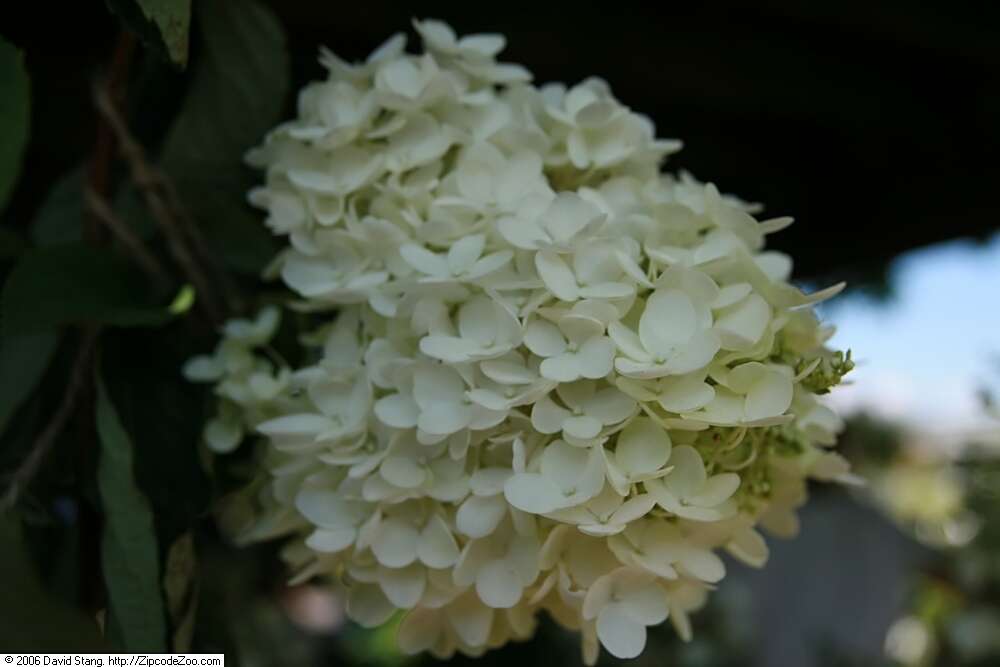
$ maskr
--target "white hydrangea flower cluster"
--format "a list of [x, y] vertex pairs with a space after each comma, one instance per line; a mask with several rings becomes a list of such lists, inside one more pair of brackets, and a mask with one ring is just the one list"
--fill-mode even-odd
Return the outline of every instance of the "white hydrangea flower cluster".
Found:
[[271, 268], [297, 296], [288, 307], [323, 324], [301, 339], [311, 363], [291, 369], [267, 346], [281, 319], [278, 308], [267, 308], [254, 320], [229, 322], [217, 352], [187, 364], [188, 378], [215, 383], [221, 408], [204, 432], [210, 449], [227, 453], [252, 434], [260, 444], [260, 475], [251, 486], [254, 510], [241, 535], [246, 541], [283, 537], [296, 582], [323, 576], [346, 589], [348, 615], [371, 627], [406, 609], [397, 637], [404, 651], [472, 655], [532, 635], [539, 610], [582, 634], [584, 658], [592, 665], [601, 645], [618, 658], [639, 655], [649, 627], [670, 619], [682, 638], [691, 637], [689, 617], [726, 573], [720, 549], [756, 567], [769, 555], [757, 524], [781, 535], [793, 534], [807, 478], [850, 480], [846, 462], [830, 450], [841, 421], [816, 399], [849, 370], [850, 360], [823, 347], [832, 330], [821, 326], [809, 306], [838, 292], [841, 285], [807, 296], [789, 284], [790, 258], [764, 248], [764, 235], [784, 228], [791, 219], [754, 220], [752, 207], [688, 176], [662, 175], [659, 164], [681, 144], [657, 139], [651, 121], [622, 105], [600, 79], [535, 87], [521, 66], [495, 62], [505, 40], [494, 34], [459, 38], [443, 22], [415, 22], [427, 52], [409, 55], [397, 34], [359, 65], [322, 52], [328, 78], [301, 91], [297, 119], [277, 127], [247, 159], [268, 174], [250, 201], [267, 211], [267, 226], [289, 242]]

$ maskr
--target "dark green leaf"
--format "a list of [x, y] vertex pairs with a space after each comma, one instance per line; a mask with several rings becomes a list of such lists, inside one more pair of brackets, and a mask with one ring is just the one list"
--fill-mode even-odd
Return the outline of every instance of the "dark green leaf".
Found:
[[15, 230], [5, 227], [0, 227], [0, 261], [12, 260], [17, 258], [23, 252], [27, 245], [23, 237]]
[[4, 208], [19, 175], [23, 153], [28, 139], [29, 129], [30, 84], [24, 65], [22, 53], [0, 37], [0, 209]]
[[77, 244], [65, 244], [43, 247], [26, 253], [9, 275], [0, 298], [0, 316], [5, 335], [43, 331], [65, 324], [87, 322], [124, 326], [159, 325], [171, 317], [165, 306], [156, 305], [147, 293], [145, 279], [133, 266], [107, 249]]
[[166, 648], [167, 625], [160, 585], [159, 555], [153, 515], [148, 500], [136, 485], [133, 468], [134, 455], [132, 442], [122, 425], [102, 381], [98, 377], [98, 391], [96, 411], [100, 450], [97, 475], [105, 522], [102, 544], [102, 562], [108, 597], [107, 635], [121, 648], [130, 652], [164, 652]]
[[11, 514], [0, 515], [0, 568], [4, 581], [4, 604], [0, 606], [0, 647], [5, 652], [67, 652], [98, 653], [106, 650], [95, 622], [83, 613], [52, 598], [44, 589], [24, 547], [20, 525]]
[[199, 458], [202, 425], [205, 419], [203, 397], [182, 375], [180, 370], [192, 349], [198, 349], [189, 331], [178, 336], [180, 323], [161, 329], [112, 331], [105, 334], [105, 347], [102, 357], [102, 369], [122, 423], [136, 444], [135, 457], [136, 479], [155, 510], [161, 544], [170, 544], [190, 528], [205, 511], [209, 501], [209, 486]]
[[277, 252], [274, 237], [264, 225], [260, 216], [246, 204], [244, 193], [252, 185], [248, 180], [239, 185], [205, 181], [183, 181], [179, 186], [185, 202], [189, 202], [207, 242], [222, 260], [225, 267], [233, 271], [250, 275], [258, 275]]
[[58, 334], [54, 331], [44, 331], [32, 334], [0, 335], [0, 434], [4, 431], [10, 418], [28, 396], [32, 393], [44, 374], [55, 351], [58, 341]]
[[281, 27], [271, 12], [258, 2], [235, 0], [216, 0], [197, 4], [202, 50], [187, 98], [165, 142], [161, 157], [164, 168], [177, 185], [183, 199], [212, 245], [230, 268], [250, 273], [257, 273], [273, 255], [275, 248], [272, 238], [246, 203], [246, 193], [256, 177], [243, 165], [242, 159], [247, 150], [261, 141], [267, 131], [280, 120], [288, 89], [289, 60]]
[[173, 544], [168, 551], [163, 580], [163, 586], [173, 631], [171, 645], [173, 651], [181, 653], [189, 652], [194, 629], [195, 614], [197, 607], [197, 559], [192, 533], [184, 533]]
[[63, 176], [52, 188], [37, 213], [31, 227], [31, 238], [37, 245], [48, 245], [81, 241], [84, 215], [83, 200], [83, 168], [77, 168]]
[[119, 15], [129, 28], [138, 35], [146, 46], [182, 68], [187, 65], [189, 45], [189, 31], [191, 12], [191, 0], [107, 0], [113, 12]]

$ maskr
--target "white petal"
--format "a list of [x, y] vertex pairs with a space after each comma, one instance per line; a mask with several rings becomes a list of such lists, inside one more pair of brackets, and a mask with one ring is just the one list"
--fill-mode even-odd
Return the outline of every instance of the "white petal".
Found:
[[428, 521], [421, 533], [417, 549], [417, 554], [421, 562], [431, 568], [444, 568], [452, 566], [458, 560], [459, 550], [454, 537], [442, 518], [435, 514]]
[[729, 499], [738, 488], [741, 482], [739, 475], [732, 473], [724, 473], [711, 476], [696, 494], [689, 496], [684, 500], [689, 504], [708, 508], [717, 506]]
[[732, 425], [741, 422], [744, 417], [744, 410], [745, 398], [735, 394], [721, 386], [715, 386], [716, 395], [710, 403], [701, 411], [688, 414], [693, 419], [703, 419], [710, 423]]
[[573, 353], [562, 353], [543, 360], [539, 367], [539, 371], [543, 377], [556, 382], [571, 382], [582, 377], [581, 368], [583, 360]]
[[665, 364], [671, 374], [681, 375], [690, 373], [703, 368], [710, 363], [720, 348], [720, 340], [718, 334], [712, 330], [700, 330], [689, 343], [678, 348], [670, 360]]
[[573, 310], [559, 319], [558, 327], [568, 340], [579, 344], [603, 334], [605, 327], [605, 322], [598, 318], [578, 312], [594, 308], [590, 305], [581, 309], [581, 304], [594, 304], [598, 302], [588, 300], [575, 303]]
[[762, 567], [767, 561], [769, 554], [769, 549], [762, 535], [752, 528], [746, 528], [735, 533], [726, 548], [732, 555], [745, 563], [754, 567]]
[[467, 391], [466, 395], [470, 401], [491, 410], [505, 410], [510, 406], [510, 402], [507, 397], [495, 391], [487, 389], [475, 389]]
[[583, 411], [589, 416], [595, 417], [605, 425], [611, 425], [623, 421], [633, 413], [636, 407], [636, 401], [615, 387], [607, 387], [598, 391], [591, 397], [585, 400], [582, 406]]
[[689, 549], [683, 554], [679, 563], [687, 572], [701, 580], [710, 583], [715, 583], [721, 580], [725, 575], [725, 567], [723, 561], [708, 549]]
[[584, 343], [576, 354], [579, 373], [584, 377], [591, 379], [597, 379], [605, 377], [612, 369], [616, 347], [610, 338], [602, 336], [593, 338]]
[[626, 377], [640, 379], [652, 379], [666, 376], [671, 374], [671, 370], [668, 366], [661, 364], [655, 364], [648, 362], [637, 362], [624, 357], [619, 357], [615, 359], [615, 369], [622, 375]]
[[450, 271], [453, 275], [457, 275], [469, 269], [481, 255], [485, 246], [486, 240], [485, 236], [481, 234], [476, 234], [463, 237], [454, 243], [448, 252], [447, 259]]
[[557, 395], [560, 397], [565, 405], [570, 406], [575, 410], [582, 408], [586, 400], [594, 396], [596, 387], [596, 383], [588, 380], [584, 380], [576, 382], [560, 384], [556, 390]]
[[545, 446], [541, 458], [540, 472], [562, 489], [568, 489], [577, 488], [581, 482], [581, 475], [588, 465], [590, 454], [587, 448], [576, 447], [561, 440], [556, 440]]
[[232, 452], [240, 443], [243, 436], [243, 430], [242, 425], [238, 419], [228, 419], [216, 418], [209, 421], [206, 425], [203, 436], [207, 446], [211, 451], [222, 454]]
[[471, 491], [477, 495], [484, 496], [490, 496], [502, 494], [504, 485], [506, 481], [513, 473], [510, 468], [502, 467], [488, 467], [479, 469], [470, 477], [469, 484]]
[[382, 625], [396, 612], [396, 608], [392, 605], [378, 586], [367, 584], [358, 584], [350, 588], [347, 598], [346, 612], [349, 617], [363, 627], [372, 628]]
[[430, 406], [421, 413], [417, 424], [420, 430], [431, 435], [449, 435], [469, 426], [475, 415], [473, 406], [456, 403], [438, 403]]
[[700, 375], [681, 376], [666, 384], [664, 391], [656, 399], [665, 410], [678, 413], [689, 412], [700, 409], [709, 403], [715, 396], [715, 389], [706, 383]]
[[487, 605], [493, 608], [509, 608], [514, 606], [520, 598], [523, 590], [520, 579], [512, 564], [505, 559], [496, 559], [485, 564], [479, 571], [476, 578], [476, 591], [480, 599]]
[[644, 347], [642, 342], [638, 335], [620, 322], [616, 321], [610, 323], [608, 327], [608, 334], [621, 352], [637, 362], [647, 362], [651, 361], [651, 357]]
[[618, 282], [605, 282], [597, 284], [586, 285], [579, 288], [579, 296], [583, 298], [594, 299], [621, 299], [632, 295], [636, 292], [634, 286], [626, 283]]
[[420, 351], [429, 357], [452, 363], [462, 363], [475, 358], [477, 354], [481, 352], [482, 348], [476, 341], [455, 336], [429, 335], [422, 338], [419, 343]]
[[357, 534], [357, 530], [351, 526], [346, 528], [330, 529], [318, 529], [311, 534], [306, 540], [306, 545], [310, 548], [321, 553], [335, 553], [347, 548], [353, 544]]
[[400, 519], [390, 518], [383, 521], [372, 545], [372, 551], [379, 563], [388, 567], [400, 568], [409, 565], [416, 559], [419, 534], [416, 528], [410, 523]]
[[665, 620], [670, 615], [665, 591], [656, 583], [643, 581], [624, 594], [625, 612], [636, 621], [645, 625], [657, 625]]
[[557, 405], [548, 394], [532, 406], [531, 418], [532, 426], [539, 432], [545, 434], [551, 434], [558, 433], [563, 427], [564, 421], [572, 414], [567, 410]]
[[419, 409], [412, 397], [402, 394], [394, 394], [379, 399], [374, 406], [374, 413], [381, 422], [388, 426], [405, 429], [416, 426], [419, 415]]
[[459, 311], [458, 326], [462, 338], [471, 340], [483, 345], [487, 345], [493, 342], [496, 338], [498, 330], [498, 315], [496, 306], [490, 298], [480, 295], [466, 302]]
[[727, 285], [721, 288], [719, 292], [719, 296], [712, 302], [711, 307], [714, 309], [722, 309], [737, 303], [742, 300], [752, 292], [752, 287], [749, 283], [743, 282]]
[[707, 477], [703, 460], [698, 452], [692, 446], [684, 445], [673, 449], [669, 462], [673, 469], [662, 481], [667, 490], [677, 497], [684, 499], [700, 491], [703, 487]]
[[313, 438], [331, 428], [334, 424], [330, 419], [322, 415], [314, 414], [292, 414], [269, 420], [259, 425], [256, 430], [265, 435], [276, 438]]
[[397, 641], [400, 648], [406, 655], [414, 655], [430, 649], [437, 643], [441, 635], [443, 612], [435, 609], [416, 608], [407, 613], [400, 624], [397, 634]]
[[506, 515], [507, 505], [502, 495], [490, 496], [473, 496], [467, 498], [459, 508], [456, 517], [456, 526], [459, 532], [471, 538], [481, 538], [492, 534], [501, 520]]
[[567, 192], [562, 192], [557, 195], [543, 215], [545, 227], [558, 243], [565, 243], [571, 240], [578, 232], [600, 220], [603, 216], [598, 209], [575, 193]]
[[185, 378], [193, 382], [213, 382], [221, 378], [225, 371], [223, 364], [214, 357], [210, 356], [198, 356], [187, 361], [183, 367], [182, 372]]
[[593, 620], [607, 605], [611, 604], [614, 591], [615, 578], [616, 572], [613, 572], [601, 575], [596, 578], [588, 589], [584, 597], [580, 613], [583, 619], [588, 620]]
[[654, 472], [663, 467], [671, 455], [671, 441], [666, 431], [650, 418], [640, 417], [632, 421], [619, 435], [615, 453], [615, 460], [624, 472], [632, 477]]
[[412, 244], [405, 244], [399, 248], [399, 252], [403, 259], [412, 267], [418, 271], [425, 274], [437, 277], [447, 277], [450, 273], [448, 262], [446, 258], [431, 252], [422, 246]]
[[769, 371], [751, 387], [747, 395], [745, 408], [747, 420], [751, 421], [781, 415], [790, 407], [793, 395], [793, 384], [790, 378], [782, 373], [775, 371]]
[[565, 262], [554, 251], [544, 250], [536, 253], [535, 263], [539, 276], [553, 295], [564, 301], [575, 301], [579, 296], [579, 291], [573, 272]]
[[461, 376], [455, 371], [443, 365], [422, 365], [414, 372], [414, 399], [422, 409], [444, 402], [460, 402], [464, 396], [465, 386]]
[[475, 262], [468, 270], [465, 274], [465, 279], [470, 281], [478, 279], [488, 275], [500, 269], [510, 262], [513, 257], [513, 252], [509, 251], [500, 251], [488, 255]]
[[465, 644], [475, 647], [483, 646], [486, 642], [489, 635], [494, 613], [492, 609], [486, 606], [473, 593], [458, 598], [445, 609], [449, 620], [456, 633]]
[[504, 486], [504, 497], [513, 507], [532, 514], [546, 514], [564, 505], [565, 498], [561, 491], [552, 481], [537, 473], [518, 473], [509, 478]]
[[598, 495], [603, 489], [608, 468], [601, 446], [591, 447], [585, 466], [581, 473], [576, 476], [575, 483], [575, 493], [572, 498], [572, 502], [576, 504], [584, 503]]
[[770, 307], [762, 297], [756, 294], [752, 294], [746, 299], [719, 316], [715, 323], [715, 329], [719, 335], [723, 348], [731, 350], [744, 350], [751, 347], [760, 340], [771, 317]]
[[596, 627], [599, 640], [606, 650], [615, 657], [622, 659], [636, 658], [642, 651], [646, 642], [646, 628], [643, 624], [636, 621], [626, 612], [625, 607], [622, 603], [610, 603], [604, 607], [598, 615]]
[[549, 242], [549, 238], [541, 228], [533, 222], [514, 217], [504, 217], [497, 221], [497, 230], [511, 245], [522, 249], [533, 250]]
[[647, 514], [656, 504], [655, 498], [648, 494], [642, 494], [631, 497], [621, 505], [613, 514], [610, 520], [611, 523], [620, 524], [627, 524], [637, 520]]
[[[534, 381], [538, 376], [521, 363], [503, 358], [483, 361], [479, 366], [484, 375], [498, 383], [510, 385], [528, 384]], [[525, 334], [525, 343], [527, 346], [527, 334]], [[542, 357], [551, 355], [538, 355]]]
[[684, 508], [678, 497], [664, 486], [662, 479], [648, 479], [644, 482], [644, 486], [648, 494], [654, 497], [658, 505], [669, 512], [676, 514]]
[[675, 289], [655, 291], [649, 298], [639, 324], [639, 336], [645, 349], [655, 355], [659, 355], [666, 359], [672, 354], [676, 346], [690, 340], [695, 331], [696, 315], [694, 306], [690, 298], [682, 291]]
[[416, 488], [422, 485], [427, 479], [427, 471], [425, 467], [409, 456], [390, 456], [383, 461], [380, 467], [380, 473], [387, 482], [401, 488]]
[[774, 282], [783, 282], [788, 280], [792, 271], [792, 258], [785, 254], [777, 251], [765, 251], [755, 256], [754, 261], [763, 272]]
[[281, 271], [282, 278], [290, 287], [303, 296], [308, 297], [317, 297], [333, 291], [341, 287], [341, 273], [327, 262], [316, 258], [311, 258], [294, 253], [286, 259]]
[[566, 348], [567, 343], [562, 333], [556, 325], [544, 320], [535, 319], [527, 326], [524, 336], [524, 345], [532, 352], [541, 357], [546, 358], [561, 354]]
[[563, 430], [566, 435], [579, 440], [588, 440], [597, 436], [600, 432], [602, 425], [601, 421], [589, 415], [571, 416], [566, 419], [563, 424]]
[[348, 502], [333, 489], [310, 485], [302, 487], [295, 497], [295, 508], [307, 519], [316, 526], [331, 529], [352, 528], [354, 515]]
[[403, 609], [413, 608], [419, 601], [424, 592], [426, 585], [426, 577], [425, 568], [421, 565], [415, 563], [403, 568], [394, 569], [390, 568], [382, 568], [379, 574], [379, 583], [388, 600], [397, 607]]

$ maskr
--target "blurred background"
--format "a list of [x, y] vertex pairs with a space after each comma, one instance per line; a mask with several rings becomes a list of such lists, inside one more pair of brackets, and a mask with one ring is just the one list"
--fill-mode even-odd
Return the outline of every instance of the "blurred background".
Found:
[[[852, 349], [859, 366], [829, 399], [849, 418], [841, 446], [869, 484], [860, 490], [816, 486], [802, 516], [803, 532], [794, 542], [773, 541], [771, 562], [760, 572], [736, 564], [707, 609], [695, 617], [695, 640], [683, 645], [669, 628], [659, 629], [637, 663], [682, 666], [741, 666], [1000, 665], [1000, 410], [1000, 211], [1000, 3], [906, 1], [641, 3], [442, 3], [431, 6], [370, 0], [352, 5], [286, 0], [270, 4], [286, 32], [294, 90], [323, 74], [315, 59], [320, 44], [351, 60], [362, 59], [394, 31], [407, 30], [412, 16], [442, 18], [463, 32], [502, 32], [509, 40], [504, 59], [525, 64], [540, 82], [604, 77], [622, 102], [653, 117], [660, 136], [683, 139], [686, 148], [668, 164], [764, 206], [769, 216], [793, 215], [797, 224], [773, 238], [774, 247], [796, 258], [796, 275], [804, 284], [821, 286], [845, 278], [851, 287], [821, 310], [824, 319], [838, 327], [834, 346]], [[271, 546], [235, 551], [206, 524], [198, 535], [203, 579], [192, 651], [224, 652], [242, 665], [415, 665], [434, 661], [395, 654], [391, 627], [368, 633], [344, 621], [339, 600], [319, 587], [285, 588]], [[3, 217], [11, 229], [27, 229], [52, 186], [94, 150], [96, 119], [89, 103], [94, 78], [113, 58], [121, 26], [100, 2], [66, 3], [55, 21], [41, 2], [5, 8], [0, 34], [24, 51], [33, 89], [32, 130], [23, 176]], [[155, 152], [190, 85], [190, 74], [138, 57], [127, 105], [134, 133]], [[578, 664], [577, 639], [545, 623], [535, 641], [488, 654], [476, 664]], [[63, 591], [57, 559], [39, 559], [41, 584]], [[192, 63], [204, 47], [192, 42]]]

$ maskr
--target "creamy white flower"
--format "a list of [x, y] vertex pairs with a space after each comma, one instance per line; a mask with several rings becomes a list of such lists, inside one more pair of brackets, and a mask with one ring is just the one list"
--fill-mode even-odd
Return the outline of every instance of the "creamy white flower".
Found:
[[519, 345], [522, 337], [521, 326], [516, 316], [501, 304], [484, 295], [480, 295], [465, 302], [459, 309], [457, 317], [457, 335], [442, 333], [428, 335], [420, 340], [420, 351], [430, 357], [453, 363], [460, 363], [495, 358], [505, 355]]
[[625, 531], [609, 540], [608, 546], [622, 562], [644, 570], [668, 580], [675, 580], [684, 575], [709, 583], [716, 583], [724, 577], [725, 569], [723, 562], [710, 548], [685, 534], [678, 527], [665, 523], [647, 519], [630, 524]]
[[685, 414], [686, 418], [722, 425], [747, 424], [763, 424], [782, 421], [781, 417], [791, 404], [793, 396], [793, 384], [791, 375], [787, 368], [779, 366], [768, 366], [756, 361], [739, 365], [724, 375], [724, 384], [715, 386], [713, 398], [699, 411]]
[[[492, 144], [480, 141], [469, 146], [462, 154], [455, 180], [457, 191], [454, 204], [469, 206], [481, 211], [514, 214], [522, 210], [529, 211], [531, 206], [548, 201], [555, 196], [544, 176], [541, 158], [533, 152], [520, 151], [508, 157]], [[443, 198], [444, 203], [450, 203], [451, 199]]]
[[658, 287], [647, 299], [638, 322], [638, 333], [619, 322], [609, 324], [608, 332], [622, 354], [615, 361], [615, 369], [625, 377], [646, 378], [688, 374], [708, 365], [721, 347], [720, 337], [712, 328], [713, 321], [710, 306], [718, 294], [718, 289], [712, 280], [700, 272], [671, 270], [664, 273], [657, 282]]
[[561, 432], [569, 439], [582, 442], [588, 441], [598, 436], [603, 428], [617, 424], [627, 419], [635, 413], [636, 407], [635, 401], [614, 387], [599, 388], [595, 381], [581, 380], [573, 383], [559, 385], [555, 391], [563, 406], [557, 404], [551, 395], [544, 396], [535, 403], [531, 411], [531, 424], [537, 432], [548, 435]]
[[610, 453], [606, 449], [608, 481], [620, 496], [627, 496], [631, 484], [653, 480], [671, 473], [671, 469], [665, 467], [671, 456], [672, 443], [666, 431], [651, 418], [639, 417], [630, 422], [619, 434], [614, 452]]
[[646, 626], [662, 623], [669, 614], [666, 592], [658, 585], [655, 576], [634, 568], [621, 567], [599, 578], [590, 588], [583, 604], [582, 615], [585, 620], [596, 620], [596, 632], [603, 646], [614, 656], [620, 658], [633, 658], [641, 653], [646, 641]]
[[511, 529], [494, 533], [487, 537], [468, 541], [454, 570], [454, 582], [461, 587], [473, 585], [480, 600], [489, 607], [504, 609], [514, 607], [521, 598], [523, 589], [533, 583], [539, 572], [539, 552], [540, 546], [535, 537], [520, 535]]
[[418, 367], [413, 374], [413, 385], [410, 392], [394, 394], [381, 399], [374, 406], [375, 414], [385, 425], [400, 428], [418, 427], [420, 433], [431, 437], [446, 436], [467, 428], [481, 430], [493, 426], [502, 421], [505, 415], [503, 411], [491, 410], [475, 403], [466, 396], [464, 380], [457, 372], [446, 367], [425, 364]]
[[[595, 663], [602, 647], [622, 659], [640, 654], [648, 627], [670, 619], [681, 639], [691, 639], [690, 619], [725, 575], [720, 550], [756, 568], [764, 565], [769, 550], [757, 527], [784, 537], [795, 533], [808, 478], [857, 483], [845, 460], [830, 449], [843, 423], [819, 398], [850, 366], [825, 347], [831, 334], [809, 307], [837, 293], [841, 285], [807, 295], [790, 284], [792, 258], [765, 248], [766, 237], [791, 223], [790, 217], [757, 221], [758, 209], [686, 174], [661, 174], [660, 163], [680, 142], [657, 139], [652, 122], [621, 104], [602, 79], [536, 88], [525, 68], [495, 60], [505, 43], [501, 35], [458, 36], [444, 22], [415, 21], [426, 52], [410, 54], [398, 34], [357, 65], [323, 51], [326, 77], [299, 94], [296, 118], [275, 128], [245, 159], [266, 174], [248, 199], [267, 214], [264, 223], [285, 244], [264, 275], [290, 288], [286, 303], [225, 324], [217, 349], [184, 365], [188, 380], [212, 384], [218, 408], [203, 430], [205, 445], [217, 455], [252, 445], [254, 479], [221, 513], [239, 542], [280, 538], [294, 584], [319, 576], [345, 592], [347, 615], [365, 627], [378, 626], [405, 609], [397, 639], [403, 651], [474, 655], [532, 634], [540, 611], [581, 635], [584, 662]], [[297, 313], [276, 337], [283, 307]]]
[[581, 378], [598, 379], [605, 377], [612, 370], [615, 351], [614, 343], [604, 334], [605, 324], [595, 318], [570, 312], [559, 320], [558, 326], [548, 321], [536, 319], [526, 327], [524, 338], [525, 347], [537, 355], [544, 358], [539, 368], [541, 375], [551, 380], [559, 382], [571, 382]]
[[647, 480], [644, 485], [647, 491], [662, 508], [680, 517], [697, 521], [715, 521], [726, 518], [735, 512], [735, 507], [727, 502], [740, 485], [740, 477], [734, 473], [722, 473], [708, 477], [702, 458], [695, 449], [689, 446], [681, 446], [673, 449], [669, 459], [671, 470], [663, 478]]
[[585, 503], [598, 494], [604, 485], [605, 463], [599, 447], [576, 447], [560, 440], [547, 444], [538, 458], [537, 471], [517, 473], [508, 479], [504, 487], [504, 495], [510, 504], [520, 510], [534, 514], [543, 514]]
[[423, 276], [420, 281], [426, 283], [475, 281], [501, 268], [511, 260], [513, 253], [509, 250], [500, 251], [483, 256], [486, 240], [484, 235], [478, 234], [465, 237], [454, 244], [445, 256], [435, 254], [416, 244], [405, 244], [400, 249], [400, 253], [405, 261]]
[[620, 533], [631, 523], [648, 513], [656, 504], [655, 499], [648, 494], [634, 495], [627, 500], [608, 484], [600, 494], [585, 505], [549, 513], [551, 517], [566, 523], [576, 524], [581, 532], [589, 535], [602, 536]]
[[[577, 194], [561, 192], [545, 205], [544, 200], [539, 200], [532, 210], [520, 211], [517, 217], [505, 217], [497, 220], [497, 230], [512, 246], [529, 250], [547, 250], [543, 258], [557, 257], [557, 253], [571, 252], [575, 244], [591, 235], [606, 220], [606, 216], [597, 208]], [[536, 264], [546, 260], [536, 260]]]

